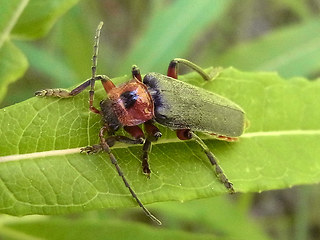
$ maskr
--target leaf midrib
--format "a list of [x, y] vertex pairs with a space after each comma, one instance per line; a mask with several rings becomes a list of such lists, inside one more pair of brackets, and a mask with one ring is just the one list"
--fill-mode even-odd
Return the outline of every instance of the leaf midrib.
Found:
[[[0, 157], [0, 162], [18, 161], [20, 160], [37, 158], [41, 157], [56, 156], [67, 155], [81, 152], [79, 147], [77, 148], [66, 149], [60, 150], [54, 150], [38, 152], [22, 154], [18, 154], [3, 156]], [[281, 131], [252, 132], [246, 133], [241, 136], [241, 138], [255, 138], [261, 137], [284, 136], [292, 136], [315, 135], [320, 135], [320, 130], [285, 130]], [[154, 145], [166, 143], [176, 143], [182, 141], [177, 138], [171, 138], [160, 141], [152, 143]], [[119, 144], [111, 148], [123, 148], [124, 144]], [[209, 136], [201, 137], [206, 140], [210, 139], [214, 140], [215, 139]]]

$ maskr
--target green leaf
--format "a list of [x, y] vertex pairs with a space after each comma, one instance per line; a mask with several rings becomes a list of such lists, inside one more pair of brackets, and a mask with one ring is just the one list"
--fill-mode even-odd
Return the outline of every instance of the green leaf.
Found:
[[44, 74], [50, 78], [55, 79], [59, 87], [67, 87], [76, 83], [75, 79], [77, 79], [75, 72], [67, 65], [65, 59], [61, 56], [54, 56], [48, 53], [45, 49], [41, 49], [35, 46], [31, 43], [21, 42], [17, 42], [16, 44], [28, 57], [29, 62], [32, 68], [39, 72]]
[[209, 26], [211, 24], [222, 15], [232, 1], [226, 0], [204, 0], [195, 2], [190, 0], [179, 0], [170, 5], [167, 5], [165, 10], [157, 12], [157, 15], [152, 18], [147, 28], [129, 53], [124, 62], [121, 62], [120, 70], [117, 72], [126, 72], [131, 67], [132, 63], [142, 66], [145, 71], [160, 71], [168, 66], [163, 63], [167, 63], [175, 57], [181, 57], [187, 52], [198, 35], [206, 30]]
[[75, 4], [80, 0], [44, 0], [40, 1], [34, 0], [29, 0], [27, 6], [13, 30], [12, 35], [16, 38], [33, 39], [37, 38], [42, 37], [46, 35], [58, 18], [62, 15], [68, 10]]
[[12, 42], [8, 41], [6, 41], [3, 46], [0, 50], [0, 102], [1, 102], [5, 95], [7, 91], [7, 86], [12, 82], [13, 82], [22, 76], [25, 72], [28, 66], [28, 64], [27, 60], [23, 54]]
[[320, 19], [316, 18], [299, 24], [277, 30], [251, 42], [243, 43], [229, 49], [226, 53], [216, 60], [217, 64], [223, 66], [232, 66], [250, 71], [255, 71], [259, 70], [266, 71], [276, 71], [283, 76], [288, 77], [305, 75], [310, 74], [319, 69], [320, 65]]
[[10, 36], [12, 29], [18, 20], [20, 16], [25, 8], [29, 0], [14, 0], [10, 1], [0, 0], [0, 58], [0, 103], [5, 95], [7, 90], [7, 86], [14, 81], [23, 75], [26, 70], [28, 65], [26, 59], [19, 49], [14, 46], [10, 41]]
[[4, 42], [8, 39], [12, 29], [18, 20], [23, 11], [28, 3], [28, 0], [11, 0], [13, 1], [0, 0], [0, 6], [1, 4], [0, 13], [0, 20], [1, 18], [0, 25], [0, 48], [3, 46]]
[[28, 217], [23, 221], [14, 220], [0, 227], [1, 232], [0, 236], [11, 237], [14, 239], [41, 239], [56, 240], [65, 239], [72, 240], [74, 239], [79, 240], [96, 239], [94, 240], [105, 239], [126, 239], [131, 240], [133, 237], [140, 240], [153, 238], [160, 239], [176, 239], [191, 240], [195, 239], [204, 240], [208, 239], [213, 240], [217, 239], [225, 240], [233, 238], [215, 237], [212, 235], [201, 233], [197, 233], [185, 232], [177, 230], [159, 229], [147, 225], [127, 222], [128, 223], [99, 219], [70, 219], [54, 218], [32, 217]]
[[0, 81], [0, 101], [4, 98], [9, 84], [15, 81], [24, 74], [28, 66], [26, 58], [23, 54], [11, 41], [14, 38], [25, 38], [32, 39], [40, 37], [47, 33], [58, 18], [60, 16], [79, 0], [50, 0], [44, 1], [30, 0], [11, 0], [13, 1], [0, 0]]
[[[145, 221], [143, 214], [134, 214], [140, 209], [130, 210], [120, 210], [94, 211], [68, 216], [52, 216], [48, 217], [42, 216], [27, 216], [20, 218], [4, 215], [0, 216], [0, 237], [7, 239], [11, 237], [14, 239], [32, 239], [36, 238], [45, 239], [105, 239], [106, 236], [111, 239], [132, 239], [133, 234], [138, 239], [150, 239], [153, 235], [158, 239], [220, 239], [247, 239], [264, 240], [269, 239], [256, 222], [251, 221], [249, 217], [240, 210], [235, 201], [229, 201], [228, 196], [221, 196], [215, 198], [203, 199], [195, 201], [189, 201], [182, 204], [177, 202], [170, 202], [154, 204], [152, 208], [163, 220], [163, 226], [159, 227], [154, 225], [139, 224], [128, 221], [129, 216], [142, 217]], [[192, 229], [186, 229], [186, 226], [192, 226]], [[119, 219], [125, 220], [120, 223]]]
[[[24, 102], [0, 110], [0, 140], [0, 165], [1, 191], [0, 206], [1, 212], [15, 215], [36, 214], [54, 214], [109, 207], [132, 206], [136, 204], [105, 153], [93, 155], [79, 154], [79, 147], [98, 143], [98, 132], [101, 126], [100, 117], [88, 111], [88, 95], [83, 93], [71, 99], [41, 98], [32, 98]], [[273, 73], [248, 73], [229, 68], [222, 71], [214, 81], [204, 82], [195, 72], [180, 78], [184, 80], [220, 94], [229, 98], [244, 108], [250, 121], [250, 127], [237, 143], [228, 143], [214, 140], [208, 136], [202, 136], [210, 149], [214, 152], [226, 174], [233, 183], [237, 192], [256, 192], [289, 187], [300, 184], [318, 183], [320, 179], [319, 169], [320, 145], [318, 140], [320, 132], [319, 94], [320, 82], [298, 78], [286, 81]], [[124, 174], [144, 204], [177, 199], [181, 201], [218, 195], [227, 191], [217, 179], [207, 158], [198, 145], [192, 141], [179, 141], [172, 130], [162, 127], [163, 136], [160, 141], [154, 144], [150, 156], [152, 172], [151, 179], [147, 179], [141, 172], [141, 146], [130, 146], [119, 144], [113, 148], [113, 152], [118, 160]], [[102, 87], [98, 84], [95, 105], [106, 96]], [[126, 77], [114, 79], [115, 83], [125, 82]], [[190, 101], [197, 101], [190, 95]]]
[[[240, 201], [230, 201], [229, 195], [219, 196], [219, 197], [195, 200], [181, 203], [175, 202], [170, 202], [154, 204], [152, 205], [152, 209], [154, 209], [158, 212], [160, 216], [165, 216], [164, 222], [171, 226], [178, 226], [182, 222], [187, 225], [188, 224], [192, 225], [194, 229], [201, 230], [201, 232], [212, 232], [217, 233], [221, 236], [227, 236], [232, 239], [247, 239], [264, 240], [269, 239], [257, 222], [258, 221], [253, 222], [248, 215], [247, 212], [239, 208], [238, 203]], [[242, 195], [243, 196], [247, 196], [250, 194]], [[242, 230], [246, 228], [246, 232]]]
[[306, 1], [294, 0], [284, 0], [280, 1], [274, 2], [273, 3], [277, 8], [278, 11], [281, 11], [281, 9], [286, 9], [287, 11], [291, 11], [290, 10], [296, 14], [298, 16], [303, 19], [308, 19], [312, 15], [312, 11], [311, 11], [314, 6], [310, 6]]

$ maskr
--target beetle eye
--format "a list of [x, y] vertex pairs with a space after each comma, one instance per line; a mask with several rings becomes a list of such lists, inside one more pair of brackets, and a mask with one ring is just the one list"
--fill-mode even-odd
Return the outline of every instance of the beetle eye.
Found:
[[114, 132], [118, 131], [120, 127], [119, 125], [111, 125], [112, 128]]

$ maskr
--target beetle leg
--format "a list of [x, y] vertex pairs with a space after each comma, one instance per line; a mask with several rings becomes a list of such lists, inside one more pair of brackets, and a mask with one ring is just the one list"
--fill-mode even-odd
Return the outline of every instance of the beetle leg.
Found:
[[91, 79], [87, 80], [78, 86], [74, 89], [70, 91], [63, 89], [58, 89], [60, 88], [54, 89], [45, 89], [35, 92], [35, 96], [40, 96], [40, 97], [44, 96], [66, 98], [72, 97], [80, 93], [81, 92], [90, 85], [90, 80]]
[[158, 224], [160, 225], [162, 224], [160, 220], [159, 220], [147, 209], [144, 206], [126, 179], [115, 157], [111, 151], [109, 146], [105, 138], [104, 139], [104, 134], [108, 129], [108, 127], [107, 126], [103, 126], [100, 131], [99, 134], [101, 148], [108, 154], [112, 164], [114, 165], [118, 173], [118, 174], [122, 179], [125, 185], [129, 190], [132, 196], [143, 210], [147, 216]]
[[[142, 139], [144, 140], [143, 150], [144, 148], [145, 150], [145, 145], [147, 144], [147, 140], [145, 140], [145, 136], [142, 130], [139, 126], [125, 126], [124, 129], [126, 131], [132, 136], [136, 139]], [[144, 165], [144, 161], [142, 159], [142, 166]]]
[[103, 23], [101, 21], [96, 30], [93, 49], [92, 65], [91, 70], [92, 68], [92, 77], [81, 84], [74, 89], [70, 91], [63, 89], [47, 89], [38, 91], [34, 94], [37, 96], [51, 96], [65, 98], [72, 97], [78, 94], [88, 87], [90, 84], [89, 99], [89, 109], [93, 112], [99, 114], [101, 114], [99, 110], [93, 106], [94, 92], [95, 81], [100, 79], [106, 91], [107, 92], [115, 86], [112, 82], [107, 76], [101, 75], [96, 76], [97, 61], [98, 55], [98, 51], [100, 35], [101, 30]]
[[145, 173], [147, 177], [150, 178], [150, 174], [151, 172], [148, 161], [149, 159], [149, 154], [151, 150], [152, 142], [153, 141], [157, 141], [162, 135], [159, 129], [155, 126], [151, 120], [150, 120], [144, 123], [145, 132], [146, 131], [147, 133], [147, 138], [143, 146], [142, 164], [142, 168], [144, 175]]
[[107, 93], [113, 88], [115, 87], [115, 86], [111, 80], [110, 79], [110, 78], [105, 75], [98, 75], [97, 77], [96, 75], [94, 79], [90, 79], [90, 84], [91, 88], [89, 92], [89, 109], [93, 112], [99, 114], [100, 114], [100, 111], [96, 108], [93, 106], [94, 94], [94, 83], [96, 80], [100, 80], [104, 88]]
[[[120, 136], [116, 135], [118, 136], [111, 136], [106, 138], [105, 140], [110, 148], [111, 147], [117, 142], [121, 142], [127, 144], [143, 144], [144, 142], [144, 140], [140, 138], [138, 139], [132, 139], [125, 136]], [[88, 154], [93, 154], [102, 151], [102, 146], [99, 144], [96, 145], [88, 146], [80, 149], [80, 153], [85, 152]]]
[[194, 139], [201, 147], [204, 151], [211, 163], [214, 167], [215, 171], [215, 173], [218, 178], [225, 186], [229, 191], [231, 193], [235, 193], [235, 191], [233, 187], [233, 185], [228, 179], [219, 165], [217, 159], [210, 150], [200, 137], [198, 137], [195, 133], [188, 129], [181, 129], [177, 130], [177, 135], [179, 139], [183, 140]]
[[80, 148], [80, 153], [83, 153], [84, 152], [88, 154], [93, 154], [98, 153], [102, 151], [102, 148], [100, 144], [95, 144], [95, 145], [83, 147], [84, 148]]
[[133, 78], [135, 78], [142, 82], [142, 78], [140, 73], [140, 69], [135, 65], [133, 65], [132, 68], [132, 74]]
[[162, 135], [162, 134], [158, 128], [154, 125], [152, 120], [150, 120], [144, 123], [145, 130], [150, 138], [151, 141], [157, 141]]
[[106, 137], [106, 141], [109, 147], [110, 147], [114, 146], [115, 142], [119, 142], [127, 144], [144, 144], [144, 140], [143, 138], [133, 139], [129, 138], [125, 136], [111, 136], [107, 138]]
[[[55, 88], [57, 89], [46, 89], [40, 90], [35, 92], [35, 96], [37, 96], [44, 97], [42, 96], [54, 97], [67, 98], [72, 97], [77, 95], [87, 88], [89, 86], [90, 86], [92, 80], [90, 79], [89, 79], [70, 91], [65, 89]], [[103, 75], [99, 75], [95, 77], [94, 81], [101, 80], [102, 83], [105, 89], [110, 89], [114, 87], [116, 87], [115, 86], [107, 76]]]
[[152, 144], [150, 140], [147, 138], [143, 146], [142, 164], [142, 172], [148, 177], [146, 178], [150, 178], [151, 171], [150, 168], [148, 160], [149, 158], [149, 153], [151, 149]]
[[138, 139], [143, 139], [145, 138], [144, 134], [142, 130], [139, 126], [124, 126], [124, 130], [130, 134], [133, 138]]
[[174, 58], [170, 63], [168, 69], [167, 76], [177, 79], [178, 77], [178, 63], [181, 63], [191, 68], [200, 74], [204, 80], [209, 81], [211, 78], [202, 68], [195, 64], [185, 59], [179, 58]]
[[100, 114], [100, 111], [93, 106], [94, 90], [93, 88], [92, 90], [92, 82], [94, 82], [98, 80], [100, 80], [105, 89], [107, 93], [115, 86], [112, 82], [107, 76], [103, 75], [97, 75], [93, 80], [89, 79], [84, 82], [75, 88], [73, 90], [69, 91], [65, 89], [58, 89], [60, 88], [54, 89], [46, 89], [35, 92], [35, 95], [38, 96], [43, 97], [41, 96], [55, 97], [66, 98], [73, 97], [80, 93], [84, 90], [89, 86], [91, 86], [91, 88], [89, 92], [89, 108], [92, 112]]
[[[148, 138], [145, 140], [144, 141], [143, 149], [142, 164], [143, 173], [147, 175], [147, 177], [150, 177], [150, 170], [148, 162], [148, 154], [150, 150], [151, 146], [151, 142], [148, 135]], [[124, 129], [132, 136], [136, 139], [144, 139], [145, 137], [143, 132], [139, 126], [125, 126]]]

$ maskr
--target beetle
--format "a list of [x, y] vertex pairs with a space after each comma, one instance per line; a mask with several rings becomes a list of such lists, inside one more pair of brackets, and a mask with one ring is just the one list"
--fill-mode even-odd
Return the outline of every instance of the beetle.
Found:
[[[178, 64], [184, 64], [199, 73], [205, 81], [210, 81], [210, 77], [202, 68], [187, 60], [180, 58], [173, 59], [169, 65], [167, 75], [163, 75], [159, 73], [148, 73], [142, 78], [139, 68], [134, 64], [132, 68], [132, 80], [116, 87], [107, 75], [96, 75], [99, 40], [103, 22], [100, 22], [96, 30], [92, 63], [92, 77], [70, 91], [63, 89], [46, 89], [35, 92], [35, 96], [47, 96], [65, 98], [73, 97], [90, 86], [89, 97], [89, 110], [102, 116], [103, 125], [99, 132], [100, 144], [81, 148], [81, 152], [92, 153], [103, 151], [107, 153], [116, 170], [133, 197], [149, 218], [160, 224], [162, 223], [146, 209], [126, 179], [116, 159], [110, 149], [117, 141], [130, 144], [143, 144], [142, 170], [149, 178], [151, 172], [148, 161], [152, 141], [157, 141], [162, 135], [155, 122], [176, 131], [177, 137], [182, 140], [194, 139], [204, 151], [214, 168], [215, 173], [218, 178], [231, 193], [235, 192], [232, 184], [223, 172], [214, 155], [199, 136], [194, 132], [203, 132], [211, 135], [218, 139], [233, 142], [244, 132], [246, 125], [246, 116], [242, 108], [228, 99], [216, 94], [178, 80]], [[106, 92], [108, 97], [100, 102], [100, 110], [93, 106], [94, 94], [94, 88], [96, 80], [100, 80]], [[133, 137], [114, 135], [121, 126]], [[139, 127], [143, 123], [146, 134]]]

